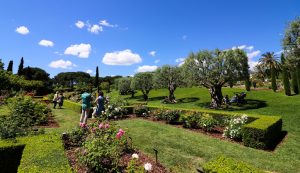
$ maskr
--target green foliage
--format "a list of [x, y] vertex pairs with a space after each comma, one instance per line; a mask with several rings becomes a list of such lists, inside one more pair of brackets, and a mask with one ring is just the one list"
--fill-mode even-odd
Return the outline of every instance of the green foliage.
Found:
[[24, 61], [23, 56], [20, 61], [20, 63], [18, 69], [17, 75], [19, 76], [23, 75]]
[[291, 71], [291, 75], [292, 81], [291, 79], [292, 88], [295, 94], [299, 94], [298, 80], [297, 77], [296, 69], [294, 68], [292, 68]]
[[5, 172], [8, 173], [13, 172], [17, 172], [19, 167], [21, 158], [23, 153], [24, 147], [25, 149], [25, 144], [12, 144], [10, 145], [4, 146], [0, 146], [0, 168], [1, 172]]
[[107, 98], [107, 103], [105, 105], [105, 111], [104, 113], [105, 117], [103, 118], [114, 119], [121, 119], [127, 117], [127, 109], [125, 109], [122, 107], [128, 105], [128, 104], [125, 100], [120, 97], [116, 97], [111, 99], [110, 100], [108, 96]]
[[223, 136], [233, 139], [240, 140], [242, 139], [242, 126], [246, 124], [248, 119], [247, 115], [237, 116], [239, 115], [232, 117], [228, 120], [228, 124], [225, 128], [223, 134]]
[[202, 114], [195, 112], [189, 112], [185, 113], [185, 114], [182, 121], [183, 121], [183, 127], [188, 128], [200, 128], [200, 126], [201, 118]]
[[21, 135], [25, 133], [24, 129], [18, 126], [18, 124], [14, 119], [9, 116], [0, 116], [0, 138], [3, 139], [15, 138], [17, 135]]
[[135, 113], [137, 117], [148, 117], [149, 115], [148, 111], [149, 111], [148, 107], [144, 105], [138, 105], [134, 107], [134, 113]]
[[291, 95], [291, 91], [289, 79], [288, 68], [285, 62], [285, 59], [284, 54], [281, 54], [282, 71], [283, 78], [283, 82], [285, 93], [288, 97], [289, 96]]
[[126, 168], [126, 172], [129, 173], [144, 173], [144, 169], [143, 167], [138, 165], [138, 159], [136, 158], [132, 158], [129, 162], [127, 167]]
[[94, 86], [97, 88], [97, 92], [99, 92], [99, 88], [100, 90], [99, 85], [99, 69], [97, 65], [96, 69], [96, 73], [95, 77]]
[[4, 62], [3, 64], [2, 59], [0, 59], [0, 70], [4, 70]]
[[276, 143], [281, 135], [282, 133], [282, 121], [281, 117], [273, 116], [264, 116], [251, 123], [247, 124], [242, 127], [243, 141], [244, 145], [249, 147], [261, 149], [265, 149], [272, 148]]
[[204, 164], [203, 168], [204, 172], [205, 173], [263, 173], [264, 171], [258, 169], [244, 162], [239, 161], [234, 159], [225, 157], [223, 156], [219, 156], [219, 157], [208, 162]]
[[167, 110], [162, 114], [162, 118], [161, 116], [160, 119], [165, 120], [167, 123], [172, 124], [178, 123], [180, 118], [181, 111], [179, 110]]
[[132, 92], [131, 86], [131, 82], [132, 78], [127, 77], [125, 78], [121, 78], [117, 80], [118, 88], [118, 92], [119, 90], [120, 95], [126, 95]]
[[151, 90], [152, 90], [153, 86], [153, 73], [149, 72], [141, 72], [143, 73], [139, 73], [135, 74], [134, 79], [133, 77], [132, 85], [135, 90], [140, 90], [143, 94], [144, 99], [145, 101], [148, 100], [148, 95]]
[[211, 115], [204, 113], [201, 118], [200, 121], [200, 127], [206, 131], [212, 131], [215, 126], [218, 125], [217, 119], [216, 121]]
[[88, 129], [86, 128], [75, 127], [77, 128], [73, 128], [70, 132], [65, 133], [64, 132], [62, 137], [64, 144], [64, 148], [79, 147], [81, 147], [86, 138], [88, 134]]
[[13, 73], [13, 62], [14, 61], [10, 60], [8, 65], [7, 70], [8, 71], [12, 73]]
[[63, 72], [58, 74], [54, 77], [54, 82], [59, 85], [61, 85], [65, 87], [71, 87], [69, 88], [73, 89], [75, 83], [76, 84], [82, 83], [86, 85], [91, 83], [90, 78], [90, 74], [83, 72]]
[[118, 163], [121, 156], [123, 152], [127, 150], [129, 146], [128, 147], [127, 139], [125, 133], [122, 129], [118, 129], [114, 124], [110, 124], [107, 126], [105, 122], [103, 122], [98, 124], [97, 123], [91, 124], [85, 128], [89, 128], [90, 133], [86, 139], [78, 155], [80, 162], [86, 165], [93, 171], [99, 172], [103, 172], [118, 171]]

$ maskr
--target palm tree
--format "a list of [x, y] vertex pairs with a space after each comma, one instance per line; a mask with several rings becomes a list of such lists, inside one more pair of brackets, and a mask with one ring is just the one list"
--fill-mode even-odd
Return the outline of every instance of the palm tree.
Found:
[[259, 59], [259, 64], [263, 65], [261, 66], [263, 67], [270, 70], [271, 72], [271, 76], [272, 88], [275, 93], [277, 89], [276, 80], [276, 70], [279, 70], [280, 68], [280, 62], [279, 64], [278, 59], [275, 55], [274, 52], [267, 52], [264, 54], [262, 54], [262, 58]]

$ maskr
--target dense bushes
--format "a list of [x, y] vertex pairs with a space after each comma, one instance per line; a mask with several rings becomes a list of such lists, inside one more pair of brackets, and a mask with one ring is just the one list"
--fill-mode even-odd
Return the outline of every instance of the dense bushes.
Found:
[[203, 168], [204, 172], [205, 173], [246, 173], [263, 173], [264, 171], [258, 169], [244, 162], [243, 162], [229, 158], [223, 157], [225, 156], [221, 156], [216, 159], [210, 161], [204, 164]]
[[13, 145], [4, 146], [0, 146], [0, 168], [1, 172], [10, 173], [12, 173], [17, 172], [18, 168], [19, 164], [20, 166], [20, 161], [22, 157], [23, 149], [24, 151], [25, 144], [11, 144]]

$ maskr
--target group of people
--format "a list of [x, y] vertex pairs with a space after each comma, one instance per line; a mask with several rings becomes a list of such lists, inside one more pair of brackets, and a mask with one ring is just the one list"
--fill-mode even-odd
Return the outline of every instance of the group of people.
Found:
[[[91, 106], [92, 98], [91, 94], [87, 92], [85, 92], [81, 95], [82, 101], [82, 110], [80, 118], [80, 124], [85, 124], [87, 123], [87, 119], [89, 115], [90, 109], [91, 111]], [[93, 117], [95, 116], [99, 117], [105, 109], [104, 106], [105, 102], [104, 93], [101, 91], [99, 91], [98, 96], [94, 101], [94, 102], [96, 105], [96, 106], [94, 110], [92, 115]]]
[[59, 109], [60, 107], [60, 110], [63, 105], [63, 103], [64, 97], [62, 92], [58, 92], [58, 91], [54, 94], [53, 101], [53, 108], [55, 109], [58, 103]]
[[243, 92], [239, 94], [237, 94], [230, 99], [229, 98], [227, 94], [223, 99], [223, 104], [228, 105], [230, 105], [232, 103], [239, 103], [237, 104], [241, 103], [245, 103], [246, 102], [245, 100], [246, 94], [247, 93]]

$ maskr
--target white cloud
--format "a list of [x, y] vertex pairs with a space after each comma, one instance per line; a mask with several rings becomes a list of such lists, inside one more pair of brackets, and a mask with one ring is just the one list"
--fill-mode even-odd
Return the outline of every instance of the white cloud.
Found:
[[52, 41], [48, 40], [41, 40], [38, 44], [41, 46], [49, 47], [53, 47], [54, 45], [54, 43]]
[[96, 24], [95, 24], [91, 26], [89, 26], [88, 31], [95, 34], [99, 34], [98, 33], [103, 31], [103, 27]]
[[113, 25], [109, 23], [105, 20], [101, 20], [99, 23], [100, 25], [108, 27], [113, 27], [111, 28], [116, 27], [117, 27], [117, 25]]
[[146, 65], [142, 66], [139, 66], [137, 70], [135, 71], [138, 72], [150, 72], [154, 71], [159, 67], [157, 66], [151, 66]]
[[130, 49], [127, 49], [122, 51], [118, 51], [107, 53], [106, 52], [102, 60], [103, 63], [109, 65], [130, 65], [142, 62], [142, 60], [139, 54], [133, 53], [132, 53]]
[[178, 65], [179, 67], [183, 65], [185, 61], [185, 58], [179, 58], [175, 60], [176, 63], [180, 63]]
[[72, 55], [77, 56], [80, 58], [88, 58], [91, 51], [91, 46], [90, 44], [86, 44], [80, 43], [82, 44], [76, 45], [77, 44], [69, 46], [65, 51], [64, 54], [68, 55]]
[[153, 62], [156, 64], [160, 62], [160, 59], [156, 60]]
[[78, 28], [82, 29], [85, 25], [85, 23], [79, 20], [79, 22], [78, 20], [75, 24]]
[[252, 72], [254, 68], [258, 63], [258, 61], [249, 60], [248, 63], [251, 71], [252, 69]]
[[85, 72], [91, 74], [93, 71], [90, 69], [89, 69]]
[[24, 26], [19, 26], [21, 27], [17, 27], [15, 31], [20, 34], [24, 35], [29, 34], [29, 29], [28, 28]]
[[49, 65], [49, 67], [56, 68], [71, 69], [72, 67], [76, 67], [76, 65], [72, 63], [73, 62], [66, 60], [68, 61], [66, 61], [62, 59], [56, 61], [52, 61]]
[[150, 56], [154, 57], [156, 55], [156, 51], [150, 51], [149, 54]]
[[281, 51], [275, 52], [275, 56], [276, 54], [277, 56], [282, 54], [284, 51], [283, 50], [279, 50]]
[[248, 51], [247, 56], [250, 60], [259, 55], [261, 52], [260, 50], [255, 50], [257, 51], [249, 52]]
[[254, 46], [250, 46], [246, 47], [247, 50], [252, 51], [254, 48]]

